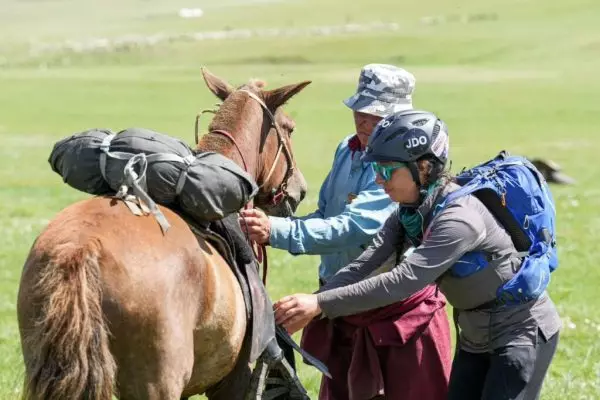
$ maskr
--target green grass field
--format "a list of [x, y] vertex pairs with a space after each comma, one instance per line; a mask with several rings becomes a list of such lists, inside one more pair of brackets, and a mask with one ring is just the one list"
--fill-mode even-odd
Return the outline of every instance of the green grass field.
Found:
[[[238, 85], [253, 77], [264, 78], [271, 87], [309, 79], [314, 82], [286, 107], [296, 121], [295, 153], [309, 184], [309, 193], [299, 212], [309, 212], [316, 207], [318, 191], [338, 141], [353, 130], [351, 114], [340, 101], [353, 92], [361, 65], [372, 62], [394, 63], [410, 69], [417, 77], [416, 106], [437, 112], [450, 126], [454, 172], [488, 158], [503, 149], [529, 156], [552, 158], [578, 181], [576, 186], [552, 188], [558, 205], [558, 227], [561, 267], [553, 276], [550, 292], [566, 325], [546, 383], [542, 399], [600, 399], [600, 329], [598, 243], [600, 236], [599, 134], [600, 118], [600, 31], [597, 27], [600, 16], [600, 2], [592, 0], [518, 0], [459, 1], [425, 0], [417, 2], [318, 0], [204, 0], [194, 4], [177, 0], [111, 0], [100, 2], [85, 0], [24, 1], [0, 0], [0, 281], [0, 399], [17, 399], [23, 374], [15, 306], [21, 267], [34, 238], [61, 208], [86, 196], [66, 186], [46, 162], [55, 140], [93, 126], [120, 129], [132, 126], [148, 127], [193, 142], [194, 113], [215, 103], [200, 76], [202, 66]], [[268, 287], [273, 300], [290, 293], [315, 290], [317, 257], [296, 257], [271, 249], [271, 268]], [[100, 37], [115, 42], [127, 37], [157, 34], [170, 38], [153, 45], [78, 52], [67, 48]], [[191, 41], [189, 33], [238, 29], [262, 29], [263, 36], [216, 40]], [[302, 34], [302, 27], [386, 24], [389, 29], [319, 35]], [[312, 368], [302, 367], [299, 375], [315, 398], [320, 377]], [[178, 8], [198, 5], [206, 12], [202, 18], [185, 20], [177, 16]], [[288, 29], [280, 34], [264, 34], [268, 28]]]

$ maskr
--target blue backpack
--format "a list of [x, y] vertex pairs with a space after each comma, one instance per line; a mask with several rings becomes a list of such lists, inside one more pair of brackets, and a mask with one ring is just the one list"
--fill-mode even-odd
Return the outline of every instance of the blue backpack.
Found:
[[471, 252], [464, 255], [451, 269], [453, 276], [465, 277], [493, 264], [511, 257], [523, 257], [521, 267], [513, 278], [497, 289], [497, 299], [501, 305], [511, 305], [520, 304], [536, 299], [544, 292], [550, 281], [550, 275], [558, 266], [555, 237], [555, 223], [556, 213], [554, 201], [544, 177], [525, 157], [511, 156], [503, 151], [495, 158], [471, 169], [461, 172], [457, 177], [457, 181], [461, 188], [449, 194], [435, 210], [434, 215], [460, 197], [471, 194], [480, 200], [504, 227], [511, 237], [517, 252], [511, 251], [495, 259], [490, 259], [489, 255], [481, 252]]

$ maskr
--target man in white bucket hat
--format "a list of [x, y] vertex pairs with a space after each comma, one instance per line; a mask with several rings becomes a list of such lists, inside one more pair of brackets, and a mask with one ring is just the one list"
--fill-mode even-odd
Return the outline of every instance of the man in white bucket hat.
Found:
[[344, 101], [347, 106], [353, 110], [358, 112], [375, 115], [383, 118], [393, 113], [413, 108], [412, 103], [412, 97], [415, 87], [415, 78], [411, 73], [401, 68], [392, 65], [382, 64], [369, 64], [362, 68], [359, 80], [357, 91], [354, 95]]
[[[375, 181], [376, 174], [371, 164], [361, 160], [370, 135], [379, 121], [390, 114], [412, 108], [412, 97], [415, 87], [415, 77], [409, 72], [396, 66], [384, 64], [368, 64], [362, 68], [356, 93], [343, 102], [353, 111], [356, 132], [343, 139], [335, 153], [332, 167], [320, 190], [317, 210], [307, 216], [287, 218], [269, 217], [259, 210], [243, 210], [240, 217], [245, 221], [241, 225], [255, 242], [269, 244], [275, 248], [284, 249], [295, 255], [304, 254], [320, 254], [319, 281], [321, 285], [362, 253], [397, 206]], [[320, 321], [306, 327], [302, 344], [328, 365], [333, 380], [323, 376], [319, 399], [375, 398], [384, 395], [392, 399], [398, 391], [420, 400], [445, 398], [450, 368], [451, 353], [449, 323], [444, 309], [445, 298], [425, 289], [413, 298], [375, 313], [366, 313], [351, 317]], [[371, 335], [361, 335], [373, 323], [386, 331], [388, 346], [375, 343]], [[420, 379], [412, 380], [411, 376], [425, 373], [430, 387], [420, 387]], [[419, 310], [420, 314], [402, 318], [408, 305]], [[365, 353], [379, 354], [379, 362], [361, 359]], [[359, 328], [349, 319], [358, 317], [354, 322], [367, 323]], [[380, 371], [369, 371], [374, 365], [381, 365]], [[399, 348], [398, 343], [405, 340], [406, 344]], [[377, 375], [380, 379], [363, 378]], [[407, 325], [400, 335], [400, 327]], [[404, 337], [410, 331], [416, 334]], [[357, 337], [371, 339], [358, 341]], [[398, 376], [397, 366], [403, 372]]]

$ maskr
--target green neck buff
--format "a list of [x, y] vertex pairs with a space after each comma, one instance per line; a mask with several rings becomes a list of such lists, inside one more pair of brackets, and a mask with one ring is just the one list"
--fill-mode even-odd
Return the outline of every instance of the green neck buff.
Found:
[[[411, 207], [401, 207], [400, 209], [399, 218], [400, 222], [404, 228], [407, 235], [412, 239], [416, 239], [420, 240], [422, 236], [423, 232], [423, 215], [419, 212], [417, 208]], [[426, 192], [426, 196], [422, 200], [431, 195], [434, 190], [439, 184], [439, 180], [427, 186]]]

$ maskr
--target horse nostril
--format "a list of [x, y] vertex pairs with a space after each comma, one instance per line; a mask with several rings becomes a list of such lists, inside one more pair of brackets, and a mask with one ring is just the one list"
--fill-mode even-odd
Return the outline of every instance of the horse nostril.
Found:
[[305, 197], [307, 193], [307, 190], [301, 190], [300, 195], [300, 201], [302, 201]]

